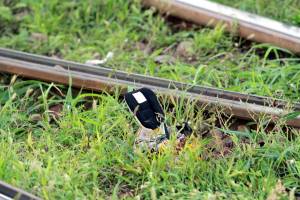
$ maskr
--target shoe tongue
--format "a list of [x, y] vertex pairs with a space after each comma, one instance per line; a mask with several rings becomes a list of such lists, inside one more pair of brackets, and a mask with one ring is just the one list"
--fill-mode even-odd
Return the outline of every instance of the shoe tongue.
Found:
[[161, 126], [161, 125], [164, 121], [164, 113], [159, 101], [158, 100], [155, 93], [151, 90], [147, 88], [141, 88], [141, 89], [130, 92], [125, 94], [125, 100], [128, 106], [142, 126], [153, 130]]

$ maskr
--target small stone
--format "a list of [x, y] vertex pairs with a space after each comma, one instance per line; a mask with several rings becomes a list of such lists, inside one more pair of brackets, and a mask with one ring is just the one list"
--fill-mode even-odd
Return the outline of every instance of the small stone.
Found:
[[140, 42], [136, 43], [136, 48], [144, 53], [144, 55], [150, 55], [150, 54], [152, 51], [151, 45], [149, 44], [147, 44], [143, 42]]
[[224, 146], [228, 148], [232, 148], [234, 145], [234, 144], [230, 137], [229, 137], [225, 139], [224, 140]]
[[157, 63], [162, 64], [174, 64], [176, 61], [177, 60], [173, 57], [169, 55], [160, 55], [156, 57], [155, 57], [154, 61]]
[[237, 131], [242, 132], [249, 132], [249, 130], [247, 126], [245, 125], [238, 125], [237, 130]]
[[217, 130], [211, 130], [209, 134], [209, 136], [210, 134], [213, 140], [211, 144], [213, 148], [217, 149], [218, 151], [223, 148], [224, 143], [223, 142], [223, 133], [221, 131]]
[[55, 117], [53, 118], [57, 118], [55, 119], [59, 118], [61, 115], [61, 113], [63, 109], [63, 105], [61, 104], [56, 104], [58, 105], [51, 106], [49, 109], [50, 113]]
[[192, 57], [193, 51], [193, 43], [190, 41], [182, 41], [182, 43], [181, 41], [177, 47], [175, 54], [177, 56], [187, 58]]
[[48, 39], [47, 35], [40, 33], [32, 33], [30, 37], [31, 40], [34, 41], [44, 42], [48, 40]]
[[210, 133], [211, 136], [217, 139], [223, 139], [225, 136], [225, 134], [218, 130], [211, 130]]
[[25, 9], [23, 10], [22, 11], [15, 14], [15, 18], [17, 21], [21, 21], [22, 20], [27, 16], [29, 15], [29, 11]]
[[30, 119], [30, 120], [35, 122], [42, 121], [42, 117], [41, 114], [33, 114], [29, 117]]
[[141, 51], [144, 51], [147, 47], [147, 45], [146, 44], [142, 42], [138, 42], [137, 44], [136, 42], [136, 48]]

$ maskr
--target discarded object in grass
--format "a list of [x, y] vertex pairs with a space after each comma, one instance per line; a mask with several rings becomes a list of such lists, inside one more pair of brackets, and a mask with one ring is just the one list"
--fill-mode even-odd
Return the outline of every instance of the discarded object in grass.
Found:
[[292, 26], [270, 19], [236, 9], [206, 0], [155, 0], [143, 0], [143, 3], [147, 6], [152, 6], [165, 13], [199, 24], [207, 26], [214, 27], [218, 24], [221, 23], [226, 25], [226, 31], [237, 32], [240, 36], [253, 41], [264, 43], [269, 43], [279, 47], [287, 49], [297, 54], [300, 54], [300, 28]]
[[14, 187], [8, 184], [1, 181], [0, 182], [0, 200], [11, 200], [15, 199], [20, 200], [39, 200], [41, 199], [31, 194], [20, 189]]
[[84, 63], [90, 65], [95, 65], [95, 66], [104, 64], [108, 61], [112, 59], [114, 55], [113, 52], [108, 52], [105, 58], [101, 60], [98, 59], [88, 60]]
[[154, 92], [147, 88], [142, 88], [125, 94], [125, 100], [129, 108], [134, 115], [141, 126], [139, 130], [137, 131], [137, 135], [135, 143], [135, 147], [144, 150], [149, 150], [152, 152], [161, 152], [169, 143], [170, 138], [176, 135], [177, 150], [181, 149], [185, 142], [187, 137], [191, 135], [192, 131], [187, 122], [182, 126], [176, 126], [177, 130], [176, 133], [172, 133], [170, 128], [166, 125], [164, 112]]

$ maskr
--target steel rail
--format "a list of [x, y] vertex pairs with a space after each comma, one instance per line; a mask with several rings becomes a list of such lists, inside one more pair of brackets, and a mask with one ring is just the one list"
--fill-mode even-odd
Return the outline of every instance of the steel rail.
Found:
[[[245, 94], [223, 90], [210, 87], [203, 87], [203, 86], [187, 84], [165, 79], [152, 77], [136, 74], [132, 74], [125, 72], [108, 68], [88, 65], [54, 58], [27, 53], [4, 48], [0, 48], [0, 56], [6, 58], [17, 59], [17, 60], [30, 62], [36, 64], [40, 64], [50, 66], [55, 66], [66, 69], [70, 70], [73, 72], [79, 72], [88, 73], [101, 76], [113, 78], [115, 79], [137, 83], [141, 83], [164, 88], [185, 90], [189, 92], [194, 93], [221, 98], [232, 100], [237, 100], [260, 105], [264, 105], [278, 107], [284, 107], [286, 103], [284, 101], [272, 98]], [[300, 104], [295, 104], [295, 108], [300, 110]]]
[[10, 185], [4, 182], [0, 181], [0, 200], [35, 200], [41, 200], [40, 198], [33, 195], [29, 193], [17, 188]]
[[[196, 101], [198, 105], [207, 107], [214, 106], [222, 106], [225, 112], [241, 118], [249, 119], [253, 119], [263, 115], [267, 115], [275, 121], [288, 112], [285, 108], [290, 106], [285, 101], [266, 97], [244, 94], [196, 85], [187, 84], [169, 80], [157, 78], [115, 70], [103, 67], [99, 67], [53, 58], [0, 48], [0, 72], [4, 72], [13, 74], [17, 74], [22, 76], [52, 82], [61, 83], [66, 85], [71, 84], [75, 87], [83, 88], [111, 93], [117, 88], [121, 89], [121, 92], [126, 92], [129, 87], [147, 87], [152, 89], [165, 95], [177, 98], [184, 98], [187, 100]], [[287, 122], [288, 125], [300, 128], [300, 117]], [[294, 110], [300, 110], [300, 104], [296, 103], [291, 107]]]
[[269, 43], [279, 47], [287, 49], [297, 54], [300, 54], [300, 28], [298, 27], [288, 25], [271, 19], [246, 12], [216, 3], [205, 0], [143, 0], [144, 5], [156, 7], [158, 9], [162, 12], [199, 24], [207, 26], [214, 27], [218, 24], [221, 23], [226, 25], [226, 31], [236, 32], [243, 37], [250, 40], [262, 43]]

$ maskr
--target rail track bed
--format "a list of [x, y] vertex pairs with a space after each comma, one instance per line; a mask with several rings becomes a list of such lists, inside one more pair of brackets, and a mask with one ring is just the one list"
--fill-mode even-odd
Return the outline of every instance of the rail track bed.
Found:
[[[252, 120], [259, 118], [261, 116], [268, 116], [272, 122], [274, 122], [291, 112], [300, 110], [300, 103], [291, 104], [279, 99], [267, 97], [245, 94], [196, 85], [187, 84], [165, 79], [136, 74], [132, 74], [125, 72], [107, 68], [94, 66], [53, 58], [6, 49], [0, 47], [0, 72], [8, 73], [30, 78], [51, 82], [65, 84], [70, 84], [74, 87], [97, 91], [102, 91], [112, 93], [118, 88], [123, 93], [130, 88], [148, 87], [161, 94], [175, 98], [183, 98], [187, 101], [195, 101], [197, 106], [206, 108], [217, 107], [221, 107], [226, 114], [234, 116], [241, 119]], [[287, 120], [286, 125], [300, 128], [300, 117]]]

